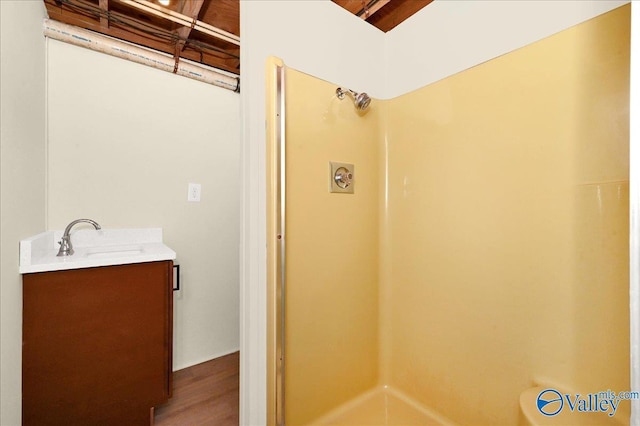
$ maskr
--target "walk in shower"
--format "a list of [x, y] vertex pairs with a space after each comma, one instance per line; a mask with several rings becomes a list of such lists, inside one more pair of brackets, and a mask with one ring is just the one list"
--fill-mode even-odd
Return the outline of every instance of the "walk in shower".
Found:
[[[629, 5], [393, 100], [362, 98], [367, 87], [354, 87], [355, 92], [287, 67], [275, 58], [268, 65], [268, 272], [269, 282], [268, 371], [270, 424], [300, 425], [518, 424], [520, 393], [541, 384], [576, 393], [629, 389], [629, 298], [628, 293]], [[350, 188], [352, 192], [330, 191], [339, 167]], [[624, 401], [615, 417], [628, 425], [629, 405]]]

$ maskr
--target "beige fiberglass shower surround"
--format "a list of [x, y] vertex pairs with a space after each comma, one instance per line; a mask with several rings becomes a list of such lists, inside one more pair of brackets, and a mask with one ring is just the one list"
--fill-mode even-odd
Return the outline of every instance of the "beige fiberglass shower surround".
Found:
[[[276, 59], [267, 64], [269, 165], [268, 266], [269, 270], [268, 401], [269, 423], [303, 424], [518, 424], [520, 393], [536, 385], [547, 385], [574, 393], [629, 389], [628, 205], [629, 77], [629, 11], [627, 5], [503, 56], [397, 98], [372, 101], [367, 110], [357, 110], [351, 98], [338, 99], [335, 85], [286, 67]], [[333, 161], [355, 164], [353, 194], [329, 193], [329, 163]], [[629, 423], [629, 401], [622, 403], [614, 418], [622, 424]]]

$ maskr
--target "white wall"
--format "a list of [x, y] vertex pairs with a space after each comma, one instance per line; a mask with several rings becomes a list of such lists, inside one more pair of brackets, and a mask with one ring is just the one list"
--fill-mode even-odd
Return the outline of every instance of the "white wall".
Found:
[[[73, 219], [84, 217], [92, 218], [106, 228], [162, 227], [166, 244], [177, 252], [177, 263], [181, 264], [182, 288], [174, 297], [174, 369], [179, 369], [239, 350], [239, 287], [238, 283], [240, 111], [238, 93], [54, 40], [49, 40], [48, 52], [48, 229], [62, 229]], [[201, 183], [202, 202], [187, 202], [188, 182]]]
[[387, 85], [384, 92], [385, 98], [393, 98], [514, 50], [618, 7], [629, 2], [620, 0], [594, 1], [557, 0], [553, 1], [523, 0], [516, 1], [438, 0], [423, 9], [388, 33], [385, 39]]
[[266, 56], [273, 55], [281, 58], [286, 65], [326, 80], [362, 91], [379, 98], [391, 98], [413, 90], [555, 33], [626, 3], [618, 1], [450, 1], [440, 0], [428, 6], [387, 34], [378, 31], [329, 1], [245, 1], [241, 2], [243, 147], [242, 160], [243, 196], [241, 243], [241, 425], [264, 425], [266, 417], [266, 251], [265, 100], [264, 71]]
[[21, 421], [21, 359], [22, 337], [22, 291], [21, 278], [18, 272], [18, 240], [42, 231], [45, 225], [45, 40], [42, 35], [41, 24], [46, 12], [42, 2], [7, 1], [3, 0], [0, 5], [0, 272], [0, 424], [4, 426], [20, 425]]
[[[265, 59], [271, 55], [282, 58], [286, 65], [326, 80], [380, 97], [384, 80], [383, 57], [383, 33], [365, 23], [330, 1], [262, 1], [241, 1], [241, 22], [242, 46], [241, 53], [242, 71], [243, 151], [242, 155], [243, 201], [241, 241], [241, 381], [240, 385], [241, 399], [240, 424], [245, 425], [260, 425], [266, 422], [266, 231], [265, 108]], [[327, 93], [330, 98], [334, 93]]]

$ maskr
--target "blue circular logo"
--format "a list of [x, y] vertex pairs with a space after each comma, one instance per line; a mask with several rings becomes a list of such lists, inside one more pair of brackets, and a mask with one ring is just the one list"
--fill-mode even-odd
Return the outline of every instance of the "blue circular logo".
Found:
[[557, 391], [553, 389], [548, 389], [541, 391], [537, 398], [537, 408], [543, 415], [548, 416], [555, 416], [562, 410], [564, 402], [563, 403], [562, 395]]

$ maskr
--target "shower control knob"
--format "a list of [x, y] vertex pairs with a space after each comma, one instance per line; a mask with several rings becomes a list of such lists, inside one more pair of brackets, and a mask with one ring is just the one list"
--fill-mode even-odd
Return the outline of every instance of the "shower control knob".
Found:
[[341, 167], [336, 170], [334, 177], [336, 183], [339, 187], [344, 189], [348, 187], [352, 184], [353, 174], [347, 168]]

